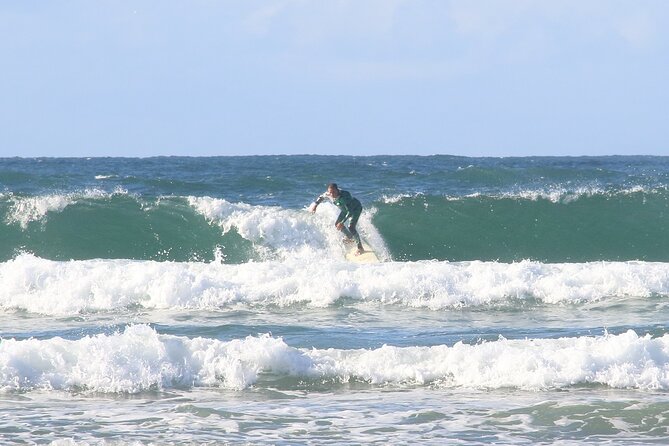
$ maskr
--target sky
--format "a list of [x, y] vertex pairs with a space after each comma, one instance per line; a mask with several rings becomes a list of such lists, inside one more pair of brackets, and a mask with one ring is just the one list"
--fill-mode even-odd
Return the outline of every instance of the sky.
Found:
[[68, 0], [0, 0], [0, 156], [103, 156], [321, 154], [366, 155], [389, 154], [492, 156], [648, 154], [669, 156], [669, 0], [219, 0]]

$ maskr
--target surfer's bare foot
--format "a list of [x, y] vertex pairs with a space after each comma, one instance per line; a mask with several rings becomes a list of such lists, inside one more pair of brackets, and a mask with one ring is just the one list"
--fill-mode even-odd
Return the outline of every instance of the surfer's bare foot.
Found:
[[365, 252], [364, 249], [360, 248], [359, 247], [355, 254], [357, 256], [363, 254]]

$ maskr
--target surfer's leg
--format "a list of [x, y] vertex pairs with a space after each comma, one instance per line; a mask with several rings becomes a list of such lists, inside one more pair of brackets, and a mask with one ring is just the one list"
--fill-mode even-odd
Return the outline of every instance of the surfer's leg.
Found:
[[345, 219], [347, 214], [345, 211], [341, 211], [336, 221], [335, 226], [337, 229], [344, 233], [345, 237], [344, 241], [349, 240], [353, 240], [353, 236], [352, 235], [348, 229], [344, 224]]
[[353, 234], [346, 226], [342, 226], [341, 229], [341, 230], [344, 234], [347, 240], [348, 239], [352, 240], [354, 239], [354, 235]]
[[353, 214], [348, 228], [349, 232], [356, 242], [358, 247], [359, 252], [365, 251], [362, 245], [361, 240], [356, 228], [357, 223], [362, 211], [362, 208], [358, 209]]

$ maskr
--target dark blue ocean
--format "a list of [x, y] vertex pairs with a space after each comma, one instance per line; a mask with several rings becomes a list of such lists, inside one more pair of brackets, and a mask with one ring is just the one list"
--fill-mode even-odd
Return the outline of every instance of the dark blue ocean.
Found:
[[[565, 157], [475, 158], [447, 156], [250, 156], [246, 157], [70, 158], [0, 158], [0, 443], [7, 444], [424, 444], [665, 444], [669, 435], [669, 157]], [[325, 201], [313, 215], [306, 208], [332, 181], [353, 194], [365, 207], [357, 228], [382, 261], [371, 265], [346, 261], [342, 236], [333, 226], [339, 210]]]

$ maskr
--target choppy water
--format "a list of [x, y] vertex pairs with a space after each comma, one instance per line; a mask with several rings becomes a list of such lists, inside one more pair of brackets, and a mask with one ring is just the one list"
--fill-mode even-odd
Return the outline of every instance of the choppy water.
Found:
[[[381, 444], [551, 444], [557, 443], [664, 444], [669, 433], [669, 157], [487, 158], [390, 156], [366, 157], [281, 156], [277, 157], [106, 159], [0, 159], [0, 439], [4, 443], [107, 444], [122, 443]], [[312, 215], [305, 208], [332, 180], [353, 193], [366, 206], [358, 228], [385, 262], [370, 266], [345, 261], [340, 236], [331, 225], [339, 212], [326, 202]]]

